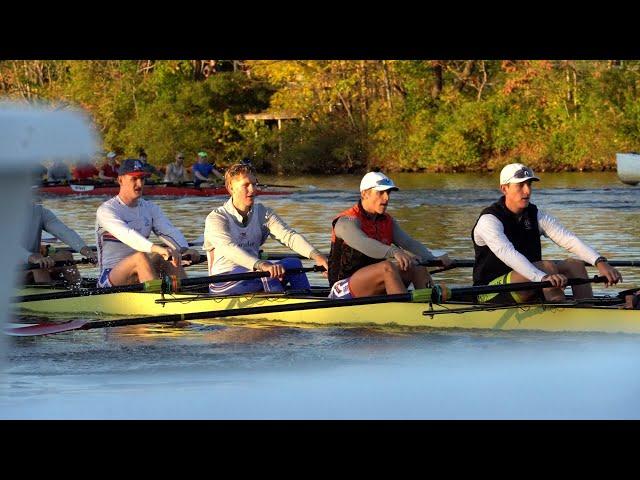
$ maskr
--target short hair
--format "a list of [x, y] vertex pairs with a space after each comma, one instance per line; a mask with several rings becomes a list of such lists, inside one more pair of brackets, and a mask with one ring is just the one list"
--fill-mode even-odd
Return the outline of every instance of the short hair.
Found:
[[225, 174], [225, 186], [229, 187], [232, 179], [237, 176], [242, 175], [253, 175], [255, 178], [257, 175], [255, 169], [250, 165], [239, 163], [230, 166], [226, 169]]

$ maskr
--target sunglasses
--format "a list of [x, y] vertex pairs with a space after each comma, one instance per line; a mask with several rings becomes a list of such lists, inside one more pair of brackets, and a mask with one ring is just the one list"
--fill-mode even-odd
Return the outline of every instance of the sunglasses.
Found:
[[534, 176], [532, 170], [528, 168], [522, 168], [516, 172], [507, 180], [507, 184], [511, 179], [517, 178], [518, 179], [527, 178], [531, 178]]

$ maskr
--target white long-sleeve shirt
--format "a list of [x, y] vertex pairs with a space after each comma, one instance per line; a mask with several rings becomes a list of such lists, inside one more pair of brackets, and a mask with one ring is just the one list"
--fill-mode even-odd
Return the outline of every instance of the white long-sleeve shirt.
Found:
[[[498, 218], [491, 214], [485, 214], [480, 217], [473, 232], [474, 241], [480, 246], [487, 246], [499, 259], [513, 270], [519, 273], [529, 280], [539, 282], [547, 274], [536, 267], [523, 255], [517, 251], [505, 234], [503, 225]], [[580, 240], [577, 236], [565, 228], [558, 219], [539, 210], [537, 215], [540, 234], [550, 239], [559, 246], [564, 248], [584, 261], [593, 264], [600, 254]]]
[[254, 269], [260, 260], [259, 255], [260, 248], [265, 241], [270, 236], [297, 253], [307, 258], [317, 251], [303, 236], [290, 227], [270, 208], [256, 202], [249, 212], [245, 223], [242, 216], [234, 206], [231, 198], [223, 205], [215, 209], [207, 216], [205, 224], [203, 249], [207, 252], [210, 276], [227, 272], [237, 265], [250, 269]]
[[33, 204], [32, 207], [31, 219], [22, 241], [22, 255], [26, 261], [31, 254], [35, 253], [39, 253], [42, 239], [42, 231], [44, 230], [53, 235], [76, 251], [79, 252], [86, 244], [76, 232], [65, 225], [53, 212], [39, 204]]
[[118, 195], [101, 204], [96, 213], [96, 241], [98, 253], [99, 267], [101, 272], [107, 268], [112, 268], [122, 260], [136, 251], [150, 253], [153, 244], [149, 239], [151, 232], [155, 233], [165, 244], [175, 249], [188, 248], [188, 243], [183, 234], [174, 226], [157, 205], [144, 199], [139, 199], [134, 207], [128, 207]]

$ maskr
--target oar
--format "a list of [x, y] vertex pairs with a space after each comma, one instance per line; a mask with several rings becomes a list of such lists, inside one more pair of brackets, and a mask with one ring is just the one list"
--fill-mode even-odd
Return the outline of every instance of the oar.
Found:
[[[54, 325], [50, 323], [5, 329], [5, 333], [15, 336], [30, 336], [64, 332], [74, 330], [85, 330], [98, 328], [113, 327], [158, 323], [170, 323], [187, 320], [233, 317], [332, 308], [339, 308], [360, 305], [380, 304], [393, 302], [440, 303], [444, 301], [443, 295], [448, 294], [448, 298], [472, 293], [476, 294], [546, 288], [553, 285], [548, 281], [543, 282], [527, 282], [503, 285], [492, 285], [477, 287], [466, 287], [449, 289], [438, 286], [431, 288], [415, 290], [406, 293], [335, 300], [314, 300], [307, 302], [284, 305], [272, 305], [257, 307], [248, 307], [188, 313], [114, 320], [96, 321], [75, 320]], [[589, 279], [573, 278], [568, 281], [568, 285], [574, 285], [605, 281], [606, 277], [595, 277]]]
[[53, 268], [62, 267], [81, 264], [95, 264], [96, 262], [89, 258], [83, 258], [76, 260], [70, 260], [56, 261], [53, 267], [42, 267], [36, 263], [27, 263], [23, 265], [23, 270], [29, 270], [45, 268]]
[[[35, 301], [70, 298], [128, 292], [146, 292], [169, 293], [177, 292], [183, 287], [213, 283], [245, 280], [258, 278], [269, 277], [271, 273], [264, 271], [215, 275], [211, 276], [180, 279], [173, 277], [166, 276], [162, 278], [136, 284], [111, 287], [88, 289], [74, 289], [67, 291], [28, 295], [14, 297], [11, 301], [15, 303], [21, 303]], [[324, 271], [324, 267], [318, 265], [311, 267], [286, 269], [286, 273], [300, 273]]]
[[265, 187], [284, 188], [301, 188], [298, 186], [292, 185], [272, 184], [266, 184], [260, 183], [256, 186], [261, 187]]

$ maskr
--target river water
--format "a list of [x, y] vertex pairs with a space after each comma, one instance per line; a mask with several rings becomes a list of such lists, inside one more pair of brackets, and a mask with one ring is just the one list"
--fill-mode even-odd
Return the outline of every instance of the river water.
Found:
[[[634, 335], [564, 334], [451, 331], [390, 330], [382, 328], [326, 328], [254, 327], [227, 324], [181, 328], [153, 326], [70, 332], [46, 337], [9, 339], [0, 384], [0, 418], [195, 419], [369, 419], [640, 418], [640, 337]], [[542, 181], [534, 184], [533, 202], [560, 219], [571, 230], [610, 259], [637, 259], [640, 255], [640, 188], [621, 184], [614, 173], [540, 174]], [[393, 193], [389, 210], [405, 230], [438, 253], [447, 252], [452, 259], [473, 259], [470, 231], [481, 209], [499, 197], [496, 175], [397, 174], [392, 177], [402, 190]], [[262, 183], [296, 185], [301, 188], [289, 196], [264, 196], [260, 198], [320, 249], [328, 252], [332, 217], [356, 201], [360, 176], [302, 177], [262, 177]], [[205, 216], [227, 198], [154, 199], [189, 240], [202, 235]], [[105, 198], [45, 198], [42, 202], [91, 244], [96, 244], [93, 231], [95, 209]], [[455, 269], [439, 275], [438, 280], [460, 285], [470, 283], [471, 269]], [[564, 259], [568, 254], [547, 239], [543, 239], [543, 257]], [[640, 283], [640, 269], [622, 269], [625, 289]], [[269, 252], [286, 252], [285, 248], [270, 239], [264, 249]], [[190, 275], [205, 275], [204, 266], [195, 266]], [[320, 274], [311, 275], [312, 284], [324, 284]], [[83, 268], [85, 276], [97, 276], [95, 269]], [[596, 293], [611, 293], [610, 289], [595, 287]]]

